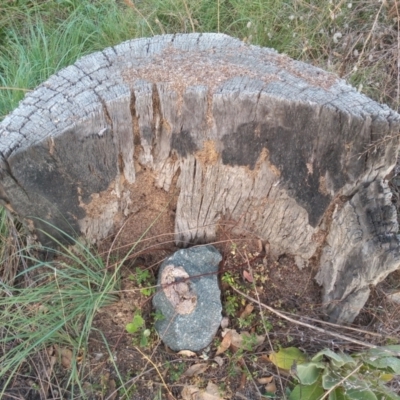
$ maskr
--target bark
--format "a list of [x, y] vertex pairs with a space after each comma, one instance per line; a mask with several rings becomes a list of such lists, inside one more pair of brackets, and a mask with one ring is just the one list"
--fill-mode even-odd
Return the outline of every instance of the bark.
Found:
[[64, 240], [63, 231], [72, 236], [83, 235], [91, 241], [98, 241], [115, 232], [129, 216], [138, 220], [143, 182], [159, 192], [168, 193], [174, 209], [175, 241], [183, 246], [214, 241], [218, 224], [225, 219], [237, 221], [237, 231], [251, 231], [267, 242], [276, 254], [292, 254], [301, 268], [313, 258], [321, 267], [316, 279], [323, 287], [324, 301], [332, 320], [344, 323], [353, 320], [368, 297], [369, 285], [377, 283], [398, 267], [400, 261], [397, 219], [385, 178], [395, 165], [398, 151], [400, 116], [385, 105], [381, 105], [359, 93], [336, 76], [268, 49], [251, 46], [222, 34], [179, 34], [132, 40], [85, 57], [54, 75], [26, 97], [15, 111], [5, 118], [0, 126], [1, 176], [1, 200], [33, 229], [42, 243], [52, 245], [55, 240]]

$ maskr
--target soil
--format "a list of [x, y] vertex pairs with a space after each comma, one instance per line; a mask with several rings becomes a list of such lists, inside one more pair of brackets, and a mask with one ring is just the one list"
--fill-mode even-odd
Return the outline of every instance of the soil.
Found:
[[[384, 282], [374, 288], [370, 299], [353, 325], [368, 332], [352, 332], [340, 327], [324, 326], [308, 318], [325, 319], [322, 309], [320, 288], [313, 279], [318, 269], [311, 263], [300, 271], [292, 257], [285, 255], [276, 258], [268, 251], [268, 243], [262, 243], [257, 237], [234, 234], [235, 224], [227, 222], [218, 228], [218, 236], [214, 244], [223, 256], [219, 270], [219, 277], [224, 317], [228, 317], [228, 328], [260, 335], [266, 333], [260, 318], [260, 303], [273, 307], [277, 311], [290, 313], [293, 318], [327, 329], [326, 335], [287, 321], [272, 313], [262, 311], [268, 333], [263, 343], [252, 352], [246, 352], [237, 358], [231, 350], [215, 356], [222, 339], [222, 327], [210, 346], [192, 357], [186, 357], [170, 350], [160, 342], [153, 329], [155, 316], [151, 301], [155, 290], [158, 268], [165, 258], [177, 250], [170, 235], [160, 235], [163, 229], [171, 226], [171, 214], [167, 214], [167, 218], [159, 218], [160, 225], [154, 224], [141, 240], [140, 244], [128, 254], [133, 238], [143, 236], [142, 226], [126, 223], [116, 237], [111, 237], [98, 246], [110, 268], [115, 268], [115, 260], [120, 260], [122, 256], [127, 256], [120, 271], [120, 287], [118, 300], [109, 306], [99, 310], [93, 322], [86, 352], [82, 352], [75, 362], [85, 378], [75, 392], [80, 394], [84, 390], [87, 399], [181, 399], [182, 390], [192, 385], [201, 389], [211, 382], [223, 389], [224, 399], [259, 399], [266, 390], [266, 385], [258, 383], [259, 377], [273, 377], [276, 387], [276, 398], [282, 398], [282, 391], [291, 379], [271, 364], [268, 358], [269, 353], [282, 347], [296, 347], [309, 354], [314, 354], [325, 347], [334, 350], [356, 351], [361, 349], [351, 343], [337, 339], [332, 333], [343, 333], [369, 343], [385, 344], [388, 339], [398, 335], [400, 330], [399, 311], [400, 306], [388, 300], [387, 292], [399, 287], [400, 270], [393, 274]], [[15, 381], [13, 393], [3, 399], [41, 399], [40, 390], [32, 390], [32, 384], [36, 381], [34, 377], [30, 380]], [[142, 330], [149, 329], [150, 335], [144, 344], [142, 334], [129, 334], [125, 328], [139, 311], [145, 322]], [[250, 302], [232, 290], [231, 284], [258, 301], [248, 317], [242, 317]], [[77, 398], [70, 394], [74, 388], [71, 384], [62, 395], [49, 385], [47, 399], [66, 398]], [[57, 384], [63, 386], [71, 360], [65, 369], [60, 366], [53, 368]], [[190, 377], [184, 375], [190, 366], [206, 363], [208, 370]], [[152, 206], [148, 218], [152, 218], [160, 209]], [[38, 353], [37, 357], [49, 360], [51, 355]], [[147, 223], [147, 218], [143, 217], [143, 223]]]
[[[211, 366], [207, 372], [193, 378], [178, 377], [192, 365], [204, 361], [199, 353], [197, 358], [185, 358], [172, 352], [153, 336], [150, 348], [140, 348], [133, 337], [125, 331], [125, 325], [132, 321], [135, 310], [140, 310], [146, 322], [146, 327], [152, 327], [152, 317], [151, 299], [138, 292], [136, 283], [128, 278], [134, 276], [136, 267], [144, 268], [136, 260], [122, 270], [122, 284], [120, 301], [100, 311], [94, 322], [95, 330], [89, 340], [89, 358], [97, 361], [89, 368], [96, 372], [98, 382], [107, 372], [113, 376], [114, 381], [118, 381], [115, 366], [124, 378], [125, 386], [130, 381], [135, 394], [130, 398], [139, 399], [146, 399], [160, 389], [166, 395], [166, 389], [162, 387], [158, 373], [139, 351], [145, 353], [154, 363], [159, 362], [162, 366], [162, 375], [169, 389], [176, 398], [180, 398], [180, 394], [184, 386], [194, 383], [201, 387], [205, 386], [209, 380], [226, 388], [225, 394], [229, 399], [259, 398], [258, 391], [254, 386], [254, 382], [243, 375], [243, 371], [237, 371], [231, 376], [229, 357], [222, 355], [224, 367], [218, 369], [216, 363], [211, 361]], [[273, 261], [265, 252], [257, 238], [228, 236], [227, 232], [222, 232], [215, 245], [224, 256], [220, 266], [220, 277], [225, 273], [229, 273], [235, 283], [254, 297], [253, 283], [246, 281], [243, 276], [244, 269], [253, 275], [260, 301], [280, 310], [318, 317], [318, 313], [320, 297], [319, 288], [313, 281], [313, 272], [311, 267], [300, 271], [292, 258], [285, 256]], [[286, 323], [269, 314], [267, 318], [271, 326], [269, 336], [273, 346], [298, 346], [307, 351], [311, 350], [315, 352], [317, 348], [315, 343], [310, 343], [304, 330]], [[265, 343], [257, 349], [258, 362], [252, 361], [248, 367], [256, 374], [276, 374], [272, 365], [261, 358], [271, 351], [269, 344]], [[166, 255], [164, 249], [159, 252], [142, 253], [140, 262], [146, 260], [155, 266], [151, 268], [154, 283], [156, 279], [157, 268]], [[230, 327], [242, 331], [255, 331], [259, 321], [255, 320], [251, 326], [241, 329], [236, 321], [247, 304], [240, 304], [241, 299], [237, 295], [239, 304], [236, 315], [230, 316]], [[221, 339], [221, 332], [218, 332], [215, 340], [207, 351], [208, 362], [214, 358], [218, 343]], [[228, 297], [234, 295], [227, 284], [221, 280], [222, 298], [225, 304]], [[115, 362], [109, 362], [110, 352]], [[107, 392], [110, 397], [113, 386]], [[103, 354], [99, 361], [99, 354]]]
[[[292, 346], [297, 347], [309, 354], [314, 354], [323, 348], [351, 351], [360, 350], [350, 343], [336, 339], [330, 332], [352, 333], [337, 327], [321, 326], [328, 330], [326, 335], [284, 320], [271, 313], [264, 312], [268, 333], [267, 339], [252, 352], [245, 352], [238, 360], [231, 351], [215, 356], [222, 339], [220, 329], [210, 347], [190, 358], [173, 352], [161, 343], [153, 330], [154, 317], [151, 301], [152, 295], [147, 292], [156, 281], [158, 268], [164, 258], [177, 249], [170, 243], [159, 242], [156, 248], [153, 242], [150, 249], [143, 248], [133, 257], [128, 257], [120, 271], [121, 286], [118, 301], [98, 311], [93, 323], [87, 352], [79, 355], [77, 366], [84, 371], [82, 385], [88, 399], [181, 399], [182, 390], [190, 385], [204, 389], [210, 381], [223, 389], [225, 399], [259, 399], [261, 394], [265, 393], [265, 386], [257, 381], [258, 377], [273, 376], [277, 387], [276, 398], [281, 398], [284, 386], [288, 384], [290, 377], [279, 371], [269, 362], [268, 355], [271, 350]], [[221, 294], [224, 307], [224, 316], [229, 318], [229, 327], [239, 332], [264, 333], [259, 315], [260, 307], [255, 303], [247, 326], [241, 325], [242, 316], [248, 302], [232, 290], [229, 284], [233, 284], [248, 295], [281, 312], [288, 312], [305, 322], [318, 325], [305, 317], [312, 317], [320, 320], [324, 318], [320, 303], [320, 288], [313, 280], [316, 270], [312, 264], [300, 271], [291, 257], [284, 255], [275, 260], [268, 252], [268, 246], [255, 237], [234, 236], [230, 227], [219, 228], [219, 234], [215, 244], [223, 256], [219, 271]], [[400, 274], [399, 270], [374, 289], [370, 299], [355, 323], [358, 328], [382, 334], [382, 338], [358, 332], [354, 336], [360, 340], [379, 344], [385, 343], [386, 338], [399, 333], [399, 306], [387, 300], [386, 293], [399, 282]], [[145, 325], [151, 332], [147, 344], [140, 343], [140, 335], [127, 333], [126, 326], [139, 310], [144, 319]], [[22, 389], [30, 385], [28, 381], [14, 383], [15, 392], [3, 399], [41, 399], [38, 391]], [[191, 365], [208, 364], [207, 370], [191, 377], [183, 375]], [[62, 382], [67, 370], [60, 367], [54, 369], [58, 383]], [[67, 398], [73, 387], [70, 386], [64, 394], [57, 397], [57, 391], [49, 389], [50, 398]], [[111, 238], [100, 247], [109, 250], [117, 241]], [[138, 283], [138, 278], [144, 270], [149, 271], [144, 282]], [[130, 234], [121, 232], [121, 237], [132, 238]], [[110, 260], [114, 259], [115, 253], [106, 253]], [[232, 299], [235, 299], [235, 308], [232, 312]]]
[[[270, 313], [264, 313], [268, 326], [268, 339], [252, 353], [243, 356], [238, 366], [232, 353], [220, 355], [223, 363], [221, 368], [216, 362], [215, 354], [221, 339], [221, 328], [210, 347], [193, 358], [187, 358], [173, 352], [164, 346], [152, 331], [147, 348], [139, 345], [137, 336], [126, 333], [125, 325], [132, 321], [135, 312], [139, 309], [146, 322], [146, 328], [151, 328], [154, 320], [151, 304], [151, 297], [139, 292], [137, 283], [132, 278], [136, 273], [136, 268], [148, 268], [152, 277], [149, 281], [155, 282], [158, 267], [167, 254], [175, 250], [171, 245], [169, 250], [165, 248], [151, 252], [142, 251], [140, 258], [128, 261], [121, 271], [121, 290], [118, 302], [100, 311], [95, 319], [86, 357], [88, 376], [88, 399], [117, 399], [120, 393], [121, 379], [130, 399], [174, 398], [180, 399], [183, 388], [193, 384], [203, 389], [209, 381], [224, 389], [225, 398], [234, 400], [245, 399], [260, 399], [260, 394], [265, 393], [265, 385], [258, 384], [256, 379], [250, 378], [248, 372], [254, 377], [273, 376], [285, 386], [290, 378], [281, 374], [268, 360], [267, 355], [271, 350], [291, 346], [297, 347], [309, 354], [315, 353], [323, 348], [351, 351], [360, 350], [354, 346], [329, 334], [342, 329], [327, 327], [328, 333], [325, 335], [286, 321]], [[276, 309], [299, 316], [313, 317], [320, 320], [324, 318], [320, 303], [320, 289], [312, 279], [316, 272], [312, 265], [300, 271], [291, 257], [285, 255], [275, 259], [265, 252], [265, 247], [256, 237], [234, 237], [229, 231], [221, 230], [215, 245], [224, 256], [220, 266], [220, 278], [228, 275], [240, 289], [259, 301]], [[359, 328], [383, 334], [382, 338], [362, 333], [354, 335], [360, 340], [384, 344], [386, 337], [399, 330], [398, 317], [393, 320], [392, 325], [388, 326], [388, 318], [395, 317], [399, 307], [392, 304], [376, 305], [384, 299], [391, 281], [395, 283], [399, 276], [393, 276], [385, 283], [378, 285], [355, 325]], [[225, 279], [220, 279], [225, 316], [229, 317], [229, 328], [236, 329], [239, 333], [244, 331], [262, 333], [258, 316], [259, 308], [256, 304], [253, 312], [256, 317], [249, 326], [241, 327], [239, 318], [248, 303], [234, 293]], [[206, 372], [191, 377], [185, 377], [184, 373], [190, 366], [205, 362], [210, 365]], [[232, 297], [236, 297], [238, 304], [235, 314], [227, 315], [227, 305]], [[282, 390], [277, 383], [276, 397], [281, 398]], [[252, 275], [254, 282], [249, 282], [247, 272]]]

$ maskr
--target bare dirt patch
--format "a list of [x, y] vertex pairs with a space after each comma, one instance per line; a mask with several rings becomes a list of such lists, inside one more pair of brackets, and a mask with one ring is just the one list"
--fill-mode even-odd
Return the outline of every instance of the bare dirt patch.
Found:
[[[315, 324], [310, 318], [321, 320], [324, 316], [320, 303], [320, 289], [313, 279], [315, 272], [311, 265], [300, 271], [291, 256], [283, 255], [277, 259], [264, 250], [269, 248], [252, 236], [234, 236], [226, 229], [221, 229], [215, 245], [223, 255], [219, 273], [225, 315], [228, 319], [229, 328], [242, 332], [261, 334], [268, 330], [268, 339], [253, 351], [240, 354], [240, 362], [234, 353], [228, 352], [221, 355], [217, 363], [216, 351], [222, 339], [220, 329], [210, 347], [190, 358], [173, 352], [160, 342], [153, 330], [154, 316], [151, 304], [151, 296], [142, 294], [136, 280], [137, 268], [150, 270], [151, 276], [146, 284], [155, 283], [159, 263], [175, 249], [147, 250], [143, 248], [137, 258], [129, 260], [121, 271], [121, 288], [119, 292], [119, 301], [99, 312], [94, 322], [88, 350], [88, 373], [95, 387], [103, 382], [102, 391], [93, 392], [93, 399], [124, 398], [122, 385], [134, 399], [146, 399], [158, 392], [159, 398], [180, 399], [183, 388], [193, 385], [204, 389], [210, 381], [221, 389], [226, 399], [259, 399], [261, 394], [265, 394], [265, 385], [259, 384], [258, 379], [264, 376], [273, 376], [277, 386], [276, 394], [280, 399], [282, 388], [288, 384], [290, 377], [275, 369], [267, 358], [271, 350], [290, 346], [297, 347], [311, 355], [324, 348], [339, 349], [349, 351], [361, 349], [334, 336], [335, 332], [341, 332], [364, 341], [385, 344], [385, 336], [374, 336], [378, 320], [366, 324], [362, 314], [359, 318], [358, 327], [370, 332], [350, 332], [338, 327], [328, 327], [325, 335], [281, 319], [273, 314], [264, 312], [266, 327], [261, 326], [260, 308], [256, 303], [250, 314], [243, 318], [243, 313], [249, 302], [235, 293], [231, 288], [231, 283], [249, 295], [283, 313], [287, 313], [300, 320]], [[139, 336], [128, 334], [125, 328], [139, 310], [145, 321], [145, 328], [152, 330], [147, 346], [141, 346]], [[209, 366], [205, 371], [193, 376], [185, 376], [188, 367], [204, 363]], [[394, 332], [395, 326], [388, 326], [384, 334]], [[370, 307], [376, 309], [376, 303], [371, 302]], [[371, 298], [378, 298], [382, 299], [381, 294]], [[122, 232], [121, 237], [130, 237]], [[386, 313], [385, 318], [394, 317]]]

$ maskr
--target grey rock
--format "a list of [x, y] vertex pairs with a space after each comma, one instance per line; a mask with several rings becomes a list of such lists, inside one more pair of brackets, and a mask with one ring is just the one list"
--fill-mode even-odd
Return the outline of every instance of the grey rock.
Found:
[[218, 283], [218, 265], [222, 257], [216, 248], [209, 245], [180, 250], [164, 261], [160, 268], [158, 279], [158, 290], [152, 301], [155, 309], [163, 314], [164, 319], [156, 322], [155, 327], [163, 342], [174, 351], [187, 350], [198, 351], [206, 347], [210, 344], [220, 325], [222, 308]]

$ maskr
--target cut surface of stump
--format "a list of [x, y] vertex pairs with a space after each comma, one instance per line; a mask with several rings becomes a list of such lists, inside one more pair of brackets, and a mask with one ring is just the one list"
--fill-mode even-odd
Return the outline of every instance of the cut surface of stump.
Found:
[[[336, 76], [268, 49], [249, 45], [222, 34], [178, 34], [132, 40], [85, 57], [54, 75], [27, 96], [0, 125], [1, 177], [0, 196], [5, 205], [27, 223], [44, 245], [63, 238], [62, 231], [74, 236], [82, 235], [94, 242], [116, 233], [128, 217], [140, 224], [151, 224], [164, 209], [178, 244], [210, 243], [215, 239], [218, 225], [225, 220], [235, 221], [237, 232], [252, 232], [268, 243], [274, 254], [293, 254], [300, 268], [313, 258], [320, 267], [317, 280], [323, 287], [324, 302], [332, 321], [351, 322], [367, 299], [370, 285], [375, 284], [397, 268], [400, 261], [396, 217], [385, 178], [395, 165], [399, 144], [399, 114], [359, 93]], [[143, 218], [145, 209], [154, 210], [151, 219]]]

